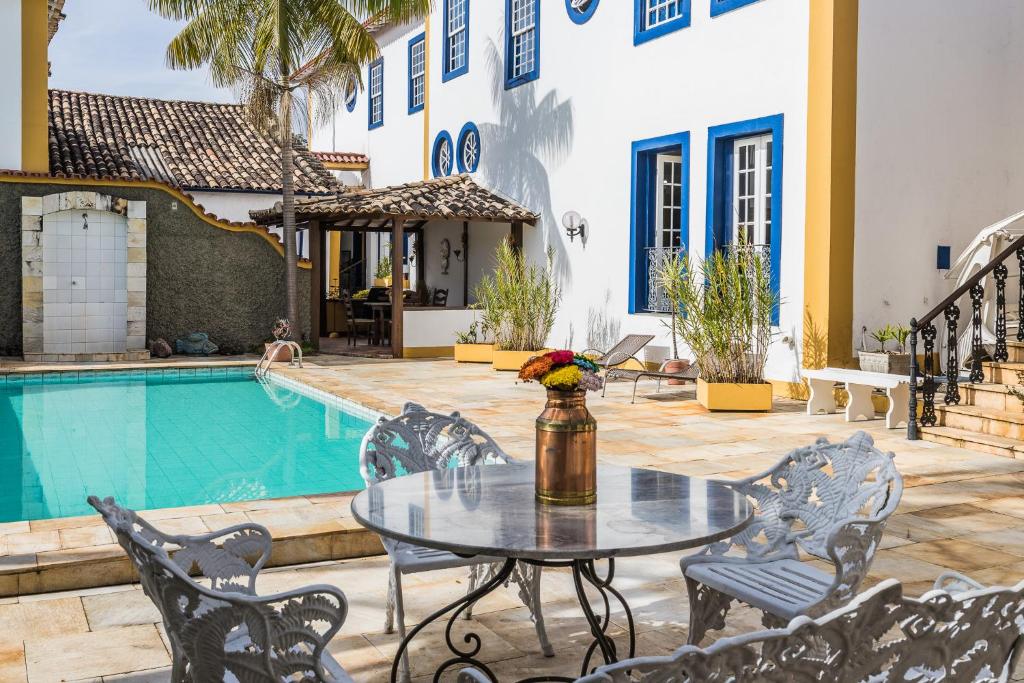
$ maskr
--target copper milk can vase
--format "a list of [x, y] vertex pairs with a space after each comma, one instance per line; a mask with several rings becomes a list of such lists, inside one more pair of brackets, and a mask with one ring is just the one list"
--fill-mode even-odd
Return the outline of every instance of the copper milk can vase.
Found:
[[596, 501], [596, 447], [597, 423], [586, 407], [584, 391], [561, 391], [548, 389], [545, 409], [536, 420], [535, 489], [537, 500], [545, 504], [562, 505], [586, 505]]

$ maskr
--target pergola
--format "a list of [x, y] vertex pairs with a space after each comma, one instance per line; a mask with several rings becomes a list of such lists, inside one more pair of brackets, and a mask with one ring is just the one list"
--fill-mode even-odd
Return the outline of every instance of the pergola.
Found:
[[[403, 262], [405, 258], [404, 233], [420, 232], [431, 220], [462, 221], [464, 238], [467, 234], [469, 222], [509, 223], [513, 246], [522, 247], [523, 225], [535, 225], [539, 215], [513, 201], [478, 185], [468, 173], [429, 180], [379, 188], [347, 188], [334, 195], [305, 198], [296, 201], [295, 210], [296, 222], [308, 224], [310, 238], [311, 284], [311, 339], [315, 345], [320, 339], [321, 319], [320, 309], [325, 295], [324, 268], [325, 234], [331, 230], [390, 232], [393, 252], [391, 293], [392, 309], [391, 347], [393, 357], [403, 356]], [[279, 201], [273, 208], [249, 212], [253, 219], [261, 225], [276, 226], [282, 222], [282, 206]], [[418, 269], [419, 278], [424, 277], [423, 269]]]

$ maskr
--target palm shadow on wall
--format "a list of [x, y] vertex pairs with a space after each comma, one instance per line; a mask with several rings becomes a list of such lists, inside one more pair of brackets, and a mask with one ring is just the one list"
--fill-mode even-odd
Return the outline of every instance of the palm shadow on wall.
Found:
[[574, 130], [572, 99], [560, 99], [555, 89], [539, 95], [538, 80], [505, 91], [504, 56], [492, 40], [487, 45], [487, 65], [490, 71], [492, 99], [498, 122], [479, 125], [483, 150], [479, 169], [488, 187], [514, 199], [541, 216], [537, 229], [541, 230], [544, 243], [554, 248], [554, 275], [563, 283], [571, 277], [571, 269], [564, 244], [557, 234], [557, 223], [552, 204], [548, 170], [561, 164], [571, 152]]

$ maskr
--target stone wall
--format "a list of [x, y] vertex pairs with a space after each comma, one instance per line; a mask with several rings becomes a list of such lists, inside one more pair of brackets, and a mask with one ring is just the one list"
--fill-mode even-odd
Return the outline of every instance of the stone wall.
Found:
[[[224, 352], [243, 352], [268, 337], [274, 320], [285, 313], [285, 259], [261, 235], [223, 230], [201, 219], [175, 194], [155, 188], [0, 182], [0, 355], [22, 356], [22, 269], [21, 198], [82, 190], [99, 191], [117, 198], [146, 202], [147, 224], [147, 340], [162, 337], [170, 342], [192, 331], [206, 331]], [[298, 274], [301, 330], [309, 330], [309, 270], [300, 268]]]

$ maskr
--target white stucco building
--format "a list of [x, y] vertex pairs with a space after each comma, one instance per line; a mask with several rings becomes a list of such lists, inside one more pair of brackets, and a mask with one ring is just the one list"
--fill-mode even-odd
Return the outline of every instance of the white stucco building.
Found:
[[[603, 0], [440, 0], [426, 23], [385, 27], [378, 35], [383, 57], [363, 71], [365, 89], [351, 93], [330, 126], [313, 132], [312, 148], [331, 144], [370, 156], [369, 183], [376, 188], [466, 170], [481, 184], [520, 202], [543, 216], [524, 236], [526, 252], [537, 260], [553, 246], [565, 295], [550, 343], [561, 346], [601, 346], [629, 331], [658, 334], [648, 360], [663, 358], [670, 345], [658, 304], [650, 300], [647, 270], [650, 249], [681, 246], [698, 255], [735, 240], [740, 232], [769, 251], [781, 302], [767, 375], [781, 383], [796, 382], [805, 327], [812, 325], [825, 337], [828, 360], [850, 359], [862, 329], [906, 322], [950, 289], [939, 266], [944, 252], [958, 253], [980, 228], [1021, 207], [1020, 136], [1013, 125], [1018, 89], [1013, 87], [1024, 53], [1012, 34], [1024, 21], [1024, 6], [1012, 0], [988, 0], [983, 7], [944, 0]], [[488, 259], [501, 234], [473, 228], [475, 258]], [[587, 222], [585, 239], [567, 237], [561, 217], [574, 210]], [[452, 225], [451, 235], [428, 232], [428, 254], [443, 237], [455, 244], [461, 227]], [[455, 271], [445, 285], [459, 301], [462, 286]]]

